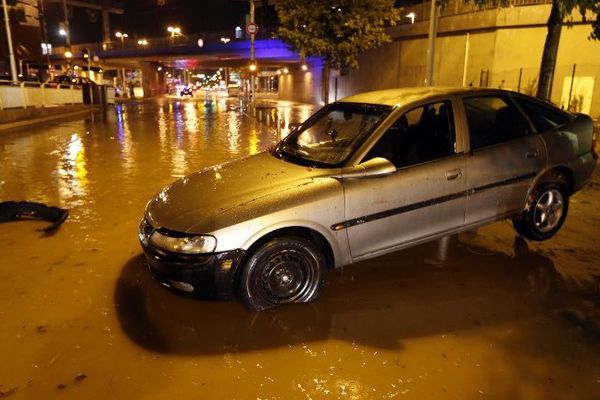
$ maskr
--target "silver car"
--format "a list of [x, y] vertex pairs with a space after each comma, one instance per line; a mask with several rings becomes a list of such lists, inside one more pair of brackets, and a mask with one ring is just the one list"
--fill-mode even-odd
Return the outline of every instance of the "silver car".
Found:
[[287, 303], [312, 301], [319, 295], [327, 270], [370, 258], [510, 217], [518, 233], [531, 240], [547, 240], [559, 230], [567, 214], [570, 196], [588, 182], [596, 165], [592, 120], [586, 115], [572, 115], [537, 99], [508, 91], [431, 88], [407, 88], [372, 92], [352, 96], [321, 108], [270, 151], [198, 171], [169, 185], [149, 202], [138, 233], [150, 270], [168, 287], [195, 295], [216, 298], [240, 297], [250, 309], [263, 310]]

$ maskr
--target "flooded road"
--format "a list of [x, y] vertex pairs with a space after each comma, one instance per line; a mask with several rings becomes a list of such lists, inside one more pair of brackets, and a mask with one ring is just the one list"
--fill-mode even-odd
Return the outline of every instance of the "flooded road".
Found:
[[151, 278], [143, 262], [136, 231], [147, 200], [174, 179], [210, 165], [260, 152], [289, 132], [289, 126], [310, 116], [313, 107], [279, 102], [265, 103], [254, 120], [233, 100], [192, 101], [158, 100], [123, 105], [87, 118], [0, 134], [0, 200], [38, 201], [70, 209], [70, 219], [52, 236], [43, 236], [35, 230], [47, 223], [32, 221], [0, 224], [0, 399], [159, 399], [184, 398], [209, 399], [427, 399], [600, 399], [600, 206], [600, 177], [597, 170], [592, 184], [573, 197], [566, 222], [558, 236], [540, 245], [517, 239], [508, 221], [449, 238], [444, 262], [439, 260], [440, 243], [430, 243], [331, 272], [322, 296], [317, 302], [254, 314], [237, 302], [213, 302], [190, 299], [169, 292]]

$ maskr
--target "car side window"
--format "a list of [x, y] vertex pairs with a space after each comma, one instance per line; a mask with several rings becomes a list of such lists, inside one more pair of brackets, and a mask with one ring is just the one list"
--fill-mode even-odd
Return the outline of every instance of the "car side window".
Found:
[[392, 162], [397, 168], [413, 165], [449, 156], [455, 154], [455, 138], [453, 126], [452, 108], [449, 101], [428, 104], [417, 107], [407, 112], [397, 119], [394, 123], [373, 147], [364, 160], [379, 157], [385, 158]]
[[543, 132], [564, 124], [570, 121], [569, 116], [563, 112], [551, 108], [522, 98], [516, 98], [517, 103], [523, 108], [531, 120], [538, 132]]
[[477, 97], [467, 98], [463, 99], [470, 137], [471, 149], [476, 149], [492, 145], [525, 136], [529, 133], [525, 119], [516, 107], [501, 97], [489, 96]]

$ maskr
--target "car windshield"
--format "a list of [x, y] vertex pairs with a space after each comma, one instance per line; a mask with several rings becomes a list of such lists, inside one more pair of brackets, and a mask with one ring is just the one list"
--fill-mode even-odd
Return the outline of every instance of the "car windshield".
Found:
[[321, 109], [317, 112], [279, 143], [273, 152], [277, 156], [298, 164], [327, 168], [339, 166], [359, 147], [381, 121], [388, 115], [392, 108], [389, 106], [351, 103], [333, 103]]

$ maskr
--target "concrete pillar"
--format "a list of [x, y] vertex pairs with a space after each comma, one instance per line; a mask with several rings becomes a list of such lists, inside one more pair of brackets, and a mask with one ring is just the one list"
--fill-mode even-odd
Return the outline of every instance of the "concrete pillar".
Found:
[[162, 94], [166, 93], [166, 83], [164, 77], [164, 70], [158, 71], [159, 64], [155, 62], [145, 61], [141, 63], [142, 79], [142, 84], [144, 92], [144, 97], [147, 98], [156, 96]]

